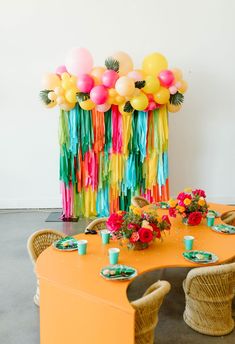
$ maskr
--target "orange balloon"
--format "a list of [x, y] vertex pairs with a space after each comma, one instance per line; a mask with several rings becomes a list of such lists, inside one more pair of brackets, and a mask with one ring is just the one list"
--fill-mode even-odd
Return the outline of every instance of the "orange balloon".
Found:
[[179, 81], [181, 85], [181, 86], [178, 90], [179, 92], [183, 94], [184, 93], [187, 91], [188, 87], [188, 85], [186, 81], [185, 80], [181, 80]]
[[180, 111], [180, 110], [182, 106], [181, 104], [177, 105], [172, 104], [168, 103], [167, 106], [169, 112], [174, 113]]
[[42, 85], [43, 89], [52, 90], [56, 89], [55, 88], [60, 86], [61, 81], [59, 77], [55, 74], [51, 73], [46, 73], [43, 77], [42, 81]]
[[182, 79], [183, 75], [181, 70], [177, 68], [175, 68], [171, 70], [173, 73], [176, 81], [178, 81]]
[[115, 52], [117, 53], [112, 54], [112, 57], [119, 62], [119, 75], [122, 76], [126, 75], [131, 71], [133, 70], [133, 63], [131, 57], [126, 53], [121, 51]]
[[169, 101], [170, 97], [170, 93], [168, 89], [163, 87], [160, 87], [160, 88], [157, 93], [154, 94], [154, 100], [159, 104], [165, 104]]
[[95, 85], [99, 85], [102, 84], [102, 76], [106, 69], [107, 68], [101, 67], [94, 67], [91, 72], [90, 74], [93, 78], [95, 82]]

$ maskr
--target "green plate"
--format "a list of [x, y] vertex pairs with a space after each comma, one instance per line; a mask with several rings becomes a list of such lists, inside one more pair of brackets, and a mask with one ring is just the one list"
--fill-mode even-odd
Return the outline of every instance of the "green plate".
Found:
[[58, 250], [61, 251], [73, 251], [78, 249], [77, 244], [77, 240], [75, 238], [67, 236], [67, 237], [61, 239], [53, 243], [53, 247]]
[[235, 226], [220, 224], [218, 225], [216, 225], [211, 227], [214, 231], [225, 234], [235, 234]]
[[219, 218], [221, 215], [222, 214], [214, 210], [208, 210], [208, 214], [211, 213], [212, 214], [217, 218]]
[[164, 209], [168, 209], [169, 208], [169, 204], [166, 202], [157, 202], [156, 204], [159, 208]]
[[118, 264], [116, 265], [110, 265], [102, 268], [100, 272], [100, 275], [104, 278], [108, 280], [128, 280], [133, 278], [137, 275], [137, 271], [135, 268], [123, 265]]
[[212, 263], [216, 262], [218, 259], [218, 257], [213, 253], [205, 251], [201, 251], [191, 250], [193, 251], [183, 252], [183, 254], [184, 258], [189, 261], [191, 262], [198, 263], [202, 264], [201, 263], [205, 264]]

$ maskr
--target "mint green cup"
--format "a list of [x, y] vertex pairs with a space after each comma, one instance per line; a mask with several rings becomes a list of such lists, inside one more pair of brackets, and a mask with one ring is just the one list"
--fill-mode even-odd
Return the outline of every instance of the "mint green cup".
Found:
[[188, 250], [192, 250], [194, 241], [194, 237], [192, 236], [184, 236], [184, 241], [185, 249]]
[[214, 225], [215, 217], [213, 214], [207, 214], [207, 226], [211, 227], [212, 226]]
[[118, 261], [120, 250], [119, 248], [110, 248], [109, 251], [109, 260], [110, 264], [117, 264], [118, 262]]
[[85, 240], [78, 240], [77, 242], [78, 250], [78, 254], [81, 255], [86, 255], [87, 247], [87, 242], [89, 241]]
[[110, 232], [107, 230], [101, 230], [100, 233], [101, 231], [102, 243], [104, 244], [108, 244], [110, 240]]

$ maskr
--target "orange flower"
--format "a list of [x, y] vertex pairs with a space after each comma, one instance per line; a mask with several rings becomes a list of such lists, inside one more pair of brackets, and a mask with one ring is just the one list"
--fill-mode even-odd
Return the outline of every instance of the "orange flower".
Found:
[[178, 206], [177, 208], [180, 213], [183, 213], [185, 211], [185, 207], [181, 206]]
[[204, 206], [205, 204], [205, 199], [202, 197], [201, 196], [198, 202], [198, 203], [200, 206]]
[[191, 199], [187, 198], [185, 198], [184, 201], [183, 201], [186, 206], [190, 205], [191, 203]]

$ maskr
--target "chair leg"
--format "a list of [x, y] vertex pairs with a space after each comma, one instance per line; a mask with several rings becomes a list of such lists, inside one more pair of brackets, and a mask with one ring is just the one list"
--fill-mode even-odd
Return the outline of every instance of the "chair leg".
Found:
[[36, 304], [39, 308], [40, 304], [40, 291], [39, 286], [39, 282], [37, 279], [37, 285], [36, 294], [34, 296], [34, 300], [35, 306]]

